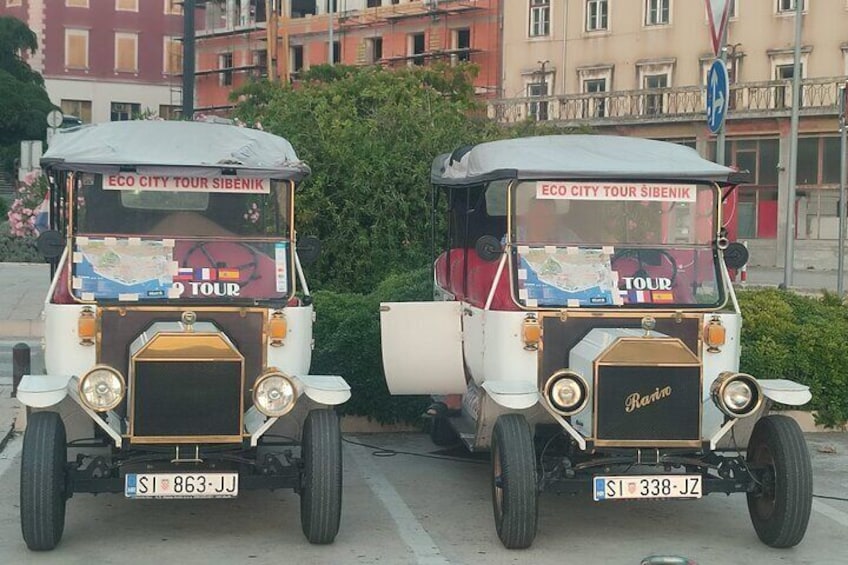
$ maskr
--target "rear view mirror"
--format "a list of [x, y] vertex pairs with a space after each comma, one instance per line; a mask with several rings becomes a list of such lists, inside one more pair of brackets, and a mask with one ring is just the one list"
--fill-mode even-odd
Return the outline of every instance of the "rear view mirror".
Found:
[[314, 263], [319, 257], [321, 249], [321, 242], [316, 236], [305, 236], [297, 241], [297, 253], [302, 265], [307, 265]]
[[39, 252], [47, 259], [55, 259], [61, 255], [65, 246], [65, 240], [61, 234], [55, 230], [48, 230], [41, 233], [36, 240], [36, 246]]
[[728, 244], [727, 248], [724, 251], [724, 260], [727, 268], [736, 270], [740, 269], [749, 261], [749, 250], [741, 243], [737, 242], [733, 242]]
[[475, 246], [475, 250], [478, 256], [483, 260], [487, 262], [492, 262], [498, 260], [503, 253], [503, 249], [499, 239], [491, 235], [484, 235], [478, 239]]

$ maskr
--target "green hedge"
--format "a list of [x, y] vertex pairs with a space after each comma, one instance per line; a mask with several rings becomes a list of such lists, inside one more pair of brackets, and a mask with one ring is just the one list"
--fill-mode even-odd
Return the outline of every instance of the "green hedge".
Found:
[[0, 262], [24, 262], [41, 263], [45, 262], [44, 257], [40, 254], [36, 248], [34, 239], [16, 237], [6, 233], [0, 234]]
[[848, 420], [848, 309], [837, 296], [825, 293], [821, 298], [797, 295], [790, 292], [769, 289], [739, 292], [740, 305], [743, 315], [741, 370], [760, 378], [787, 378], [808, 385], [813, 395], [812, 400], [806, 408], [817, 411], [818, 422], [827, 426], [837, 426]]
[[390, 276], [369, 295], [323, 291], [313, 293], [317, 319], [314, 329], [315, 344], [311, 372], [318, 374], [341, 374], [352, 387], [352, 398], [342, 406], [342, 411], [347, 414], [366, 416], [381, 423], [410, 422], [416, 421], [429, 403], [428, 397], [413, 396], [393, 397], [389, 394], [383, 374], [380, 341], [379, 304], [386, 301], [419, 301], [432, 299], [433, 290], [429, 268], [403, 274]]
[[[830, 427], [848, 421], [848, 308], [832, 295], [817, 298], [801, 296], [778, 290], [749, 290], [738, 293], [743, 317], [741, 370], [760, 378], [787, 378], [809, 385], [814, 397], [806, 408], [817, 411], [819, 422]], [[429, 270], [424, 269], [405, 274], [390, 276], [369, 295], [320, 291], [314, 295], [317, 318], [312, 372], [319, 374], [341, 374], [352, 386], [352, 397], [343, 407], [344, 413], [367, 416], [381, 423], [408, 422], [416, 421], [429, 402], [426, 397], [392, 397], [388, 392], [383, 374], [380, 346], [379, 303], [386, 301], [419, 301], [432, 299], [432, 284]]]

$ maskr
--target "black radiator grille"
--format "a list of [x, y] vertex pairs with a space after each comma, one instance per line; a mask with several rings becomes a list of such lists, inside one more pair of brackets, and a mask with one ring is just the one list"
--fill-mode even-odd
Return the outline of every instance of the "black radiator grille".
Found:
[[152, 437], [200, 436], [233, 436], [241, 434], [240, 424], [242, 404], [241, 393], [241, 363], [234, 361], [139, 361], [135, 363], [135, 373], [132, 391], [133, 413], [133, 436]]
[[649, 445], [653, 442], [682, 441], [700, 441], [701, 395], [700, 370], [699, 366], [677, 366], [667, 367], [645, 366], [607, 366], [601, 365], [598, 369], [597, 383], [595, 391], [596, 405], [596, 438], [603, 441], [644, 442]]

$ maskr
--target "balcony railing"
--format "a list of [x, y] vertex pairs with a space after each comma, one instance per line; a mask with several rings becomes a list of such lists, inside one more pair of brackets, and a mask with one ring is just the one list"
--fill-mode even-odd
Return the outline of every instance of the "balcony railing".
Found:
[[[575, 94], [555, 96], [499, 99], [488, 102], [488, 114], [490, 118], [507, 123], [529, 120], [549, 121], [570, 125], [609, 125], [630, 122], [662, 122], [706, 120], [706, 86], [687, 86], [682, 87]], [[792, 80], [780, 80], [754, 83], [739, 83], [731, 85], [728, 103], [728, 118], [776, 117], [789, 115], [792, 105]], [[800, 115], [836, 115], [839, 110], [839, 87], [845, 84], [846, 77], [802, 79], [800, 94]]]

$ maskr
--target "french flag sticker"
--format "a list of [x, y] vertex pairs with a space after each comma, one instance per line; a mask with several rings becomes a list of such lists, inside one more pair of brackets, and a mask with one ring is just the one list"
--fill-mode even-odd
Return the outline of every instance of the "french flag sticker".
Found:
[[213, 281], [217, 280], [217, 270], [213, 268], [199, 268], [195, 270], [195, 280], [204, 281]]

